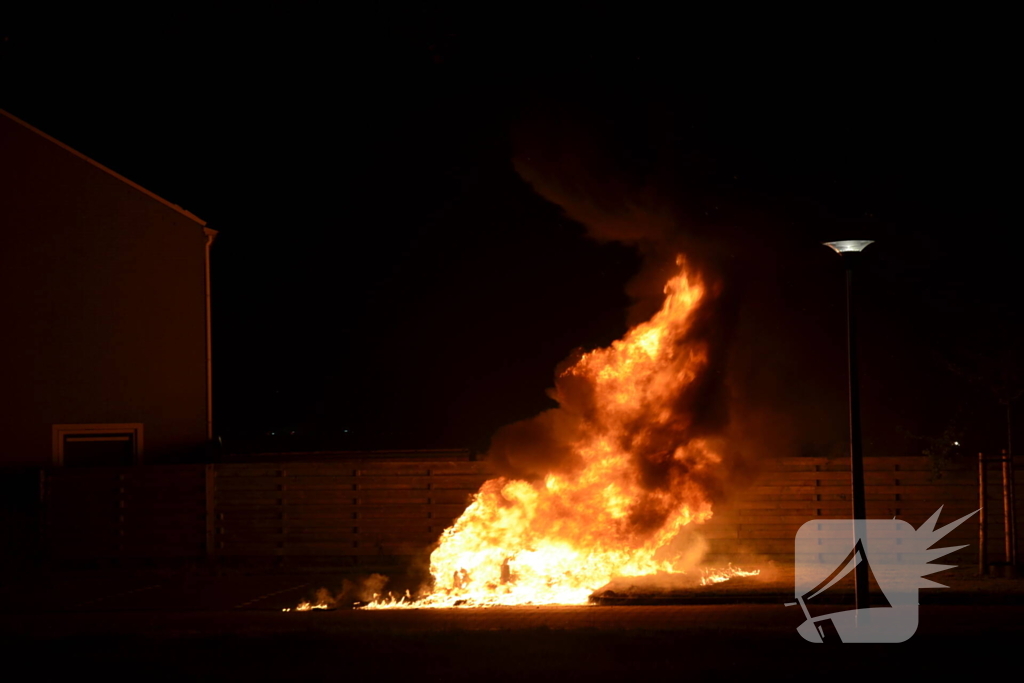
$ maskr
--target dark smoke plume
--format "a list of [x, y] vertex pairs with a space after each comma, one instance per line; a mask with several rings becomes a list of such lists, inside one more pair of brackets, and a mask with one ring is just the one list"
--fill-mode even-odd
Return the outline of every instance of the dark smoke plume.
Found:
[[[690, 423], [684, 436], [715, 439], [732, 481], [708, 484], [714, 494], [754, 473], [756, 461], [772, 456], [793, 455], [827, 442], [834, 420], [821, 391], [801, 367], [799, 340], [816, 334], [788, 310], [778, 283], [770, 226], [758, 223], [738, 198], [723, 197], [688, 160], [680, 172], [678, 161], [663, 153], [665, 136], [649, 129], [625, 134], [578, 111], [546, 116], [524, 123], [515, 131], [513, 163], [517, 172], [536, 192], [586, 228], [588, 235], [599, 242], [618, 242], [636, 247], [643, 257], [643, 267], [626, 288], [635, 303], [626, 316], [629, 326], [647, 319], [661, 306], [665, 281], [677, 271], [676, 255], [684, 254], [690, 267], [697, 270], [713, 295], [698, 313], [691, 334], [708, 343], [708, 367], [676, 408]], [[566, 400], [567, 392], [559, 385], [560, 407], [501, 429], [492, 438], [490, 458], [510, 476], [532, 478], [576, 465], [570, 445], [586, 409], [586, 400]], [[732, 214], [712, 220], [700, 219], [704, 202], [728, 203]], [[644, 478], [657, 487], [658, 471], [641, 471]], [[656, 470], [656, 458], [640, 467]], [[556, 372], [573, 363], [578, 356], [571, 356]]]

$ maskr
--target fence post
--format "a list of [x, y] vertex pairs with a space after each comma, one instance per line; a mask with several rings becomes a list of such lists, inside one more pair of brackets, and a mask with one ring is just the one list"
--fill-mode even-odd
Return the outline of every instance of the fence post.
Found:
[[39, 511], [37, 519], [37, 556], [46, 564], [49, 560], [51, 555], [48, 533], [49, 521], [49, 500], [50, 484], [48, 474], [46, 469], [40, 469], [39, 474]]
[[428, 495], [427, 515], [428, 523], [427, 529], [429, 533], [433, 533], [434, 529], [433, 522], [434, 499], [433, 494], [433, 468], [428, 468], [426, 472], [428, 479], [427, 487]]
[[[125, 474], [125, 470], [123, 467], [117, 475], [118, 494], [118, 513], [116, 531], [117, 529], [117, 557], [120, 561], [125, 555], [125, 538], [126, 526], [127, 504], [127, 491], [128, 481]], [[134, 513], [134, 509], [130, 512]]]
[[1018, 558], [1017, 513], [1015, 495], [1015, 468], [1012, 453], [1008, 453], [1007, 460], [1008, 466], [1009, 506], [1010, 515], [1007, 521], [1009, 530], [1011, 554], [1010, 552], [1011, 571], [1016, 575]]
[[362, 507], [361, 485], [358, 478], [362, 477], [364, 462], [356, 462], [357, 468], [353, 471], [353, 475], [356, 479], [352, 486], [353, 494], [352, 503], [354, 507], [353, 518], [355, 522], [352, 528], [355, 535], [352, 547], [354, 551], [352, 562], [353, 566], [359, 566], [365, 562], [361, 554], [359, 549], [363, 547], [361, 543], [363, 536], [363, 524], [360, 512]]
[[979, 509], [979, 532], [978, 555], [978, 576], [984, 576], [988, 573], [987, 552], [987, 477], [986, 464], [983, 453], [978, 453]]
[[208, 560], [213, 558], [216, 552], [216, 473], [214, 464], [206, 464], [205, 469], [205, 555]]
[[287, 499], [289, 490], [287, 481], [288, 473], [287, 469], [283, 467], [277, 471], [280, 482], [279, 487], [279, 496], [277, 499], [280, 511], [279, 519], [280, 523], [278, 528], [280, 536], [280, 539], [277, 544], [278, 565], [281, 566], [287, 563], [287, 544], [286, 539], [289, 525]]
[[1015, 577], [1016, 569], [1015, 564], [1014, 521], [1015, 511], [1013, 507], [1013, 492], [1012, 469], [1010, 459], [1006, 450], [1003, 450], [1001, 454], [1003, 490], [1004, 528], [1004, 549], [1007, 578]]

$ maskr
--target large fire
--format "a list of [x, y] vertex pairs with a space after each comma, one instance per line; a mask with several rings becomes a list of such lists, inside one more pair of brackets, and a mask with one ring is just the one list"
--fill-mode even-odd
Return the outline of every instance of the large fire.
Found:
[[[485, 483], [460, 518], [444, 532], [431, 558], [432, 592], [418, 601], [379, 599], [368, 607], [432, 607], [586, 603], [591, 594], [614, 578], [682, 571], [681, 552], [669, 546], [685, 525], [710, 519], [712, 512], [705, 485], [721, 459], [705, 440], [689, 436], [691, 416], [679, 408], [708, 363], [707, 343], [691, 333], [696, 313], [706, 296], [704, 282], [687, 272], [680, 256], [678, 273], [666, 283], [664, 304], [651, 319], [636, 326], [609, 347], [588, 352], [559, 376], [554, 396], [566, 410], [566, 390], [587, 396], [571, 448], [577, 458], [571, 471], [554, 472], [537, 481], [497, 478]], [[740, 571], [729, 569], [699, 576], [701, 585], [725, 580]]]

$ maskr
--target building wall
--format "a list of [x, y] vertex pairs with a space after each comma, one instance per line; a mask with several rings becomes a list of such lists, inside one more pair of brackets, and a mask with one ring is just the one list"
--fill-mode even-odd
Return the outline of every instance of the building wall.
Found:
[[0, 299], [0, 388], [3, 398], [0, 414], [0, 465], [43, 465], [51, 463], [52, 424], [87, 423], [143, 423], [145, 460], [158, 463], [203, 446], [206, 435], [206, 365], [204, 232], [202, 225], [4, 116], [0, 116]]

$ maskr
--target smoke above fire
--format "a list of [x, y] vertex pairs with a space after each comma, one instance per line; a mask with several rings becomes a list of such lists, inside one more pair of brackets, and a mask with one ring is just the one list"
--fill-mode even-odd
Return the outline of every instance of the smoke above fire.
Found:
[[[622, 171], [579, 126], [549, 118], [542, 130], [532, 129], [519, 142], [513, 161], [516, 171], [537, 193], [585, 228], [590, 237], [600, 242], [617, 242], [635, 247], [643, 257], [643, 267], [626, 287], [634, 303], [626, 317], [631, 328], [650, 320], [664, 306], [673, 279], [682, 269], [688, 279], [700, 282], [701, 296], [687, 318], [687, 327], [671, 337], [670, 344], [702, 348], [701, 368], [676, 394], [660, 397], [668, 402], [658, 408], [674, 416], [663, 424], [652, 426], [645, 408], [639, 410], [634, 422], [626, 426], [622, 438], [634, 456], [642, 484], [653, 489], [663, 485], [666, 473], [658, 462], [661, 453], [697, 439], [718, 439], [728, 427], [730, 416], [726, 367], [736, 319], [736, 307], [721, 272], [698, 241], [681, 228], [679, 211], [659, 192], [651, 179]], [[492, 437], [489, 458], [508, 476], [537, 480], [550, 472], [570, 472], [581, 465], [575, 444], [594, 414], [595, 387], [570, 371], [586, 353], [579, 348], [556, 369], [555, 387], [548, 392], [560, 405], [532, 418], [503, 427]], [[705, 477], [700, 486], [713, 498], [720, 485], [716, 477]]]
[[[600, 107], [575, 107], [525, 115], [513, 134], [513, 165], [519, 176], [558, 211], [584, 228], [589, 237], [601, 243], [615, 242], [635, 247], [642, 257], [642, 267], [625, 288], [634, 303], [626, 314], [626, 326], [636, 326], [656, 313], [665, 299], [664, 285], [677, 271], [676, 258], [684, 254], [687, 272], [704, 282], [707, 292], [688, 338], [702, 342], [709, 351], [703, 372], [673, 409], [688, 422], [687, 432], [675, 437], [711, 439], [724, 460], [721, 477], [708, 488], [713, 499], [753, 480], [760, 462], [773, 456], [825, 455], [842, 450], [844, 402], [843, 366], [823, 363], [821, 349], [835, 348], [842, 359], [841, 340], [830, 339], [819, 323], [820, 298], [801, 282], [799, 270], [786, 264], [809, 258], [820, 245], [777, 228], [771, 209], [722, 186], [737, 179], [727, 163], [689, 152], [678, 121], [667, 121], [665, 112], [638, 109], [612, 119], [599, 116]], [[514, 476], [538, 476], [569, 464], [578, 408], [564, 402], [559, 408], [499, 430], [491, 440], [490, 456]], [[578, 354], [567, 358], [555, 375], [574, 362]]]

